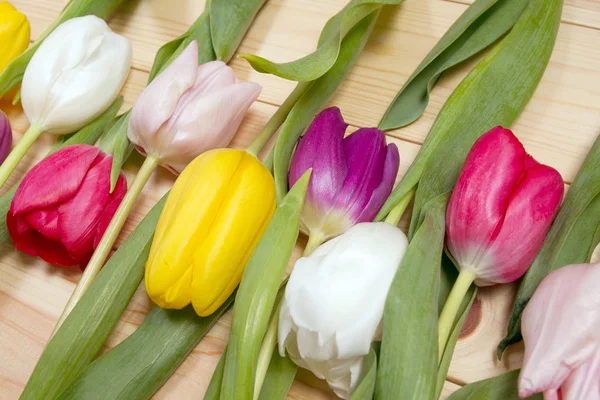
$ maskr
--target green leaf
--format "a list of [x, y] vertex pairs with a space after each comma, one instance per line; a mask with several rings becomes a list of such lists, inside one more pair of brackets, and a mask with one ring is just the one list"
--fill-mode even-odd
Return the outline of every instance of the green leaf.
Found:
[[127, 132], [131, 110], [128, 112], [120, 116], [115, 122], [111, 130], [107, 134], [112, 140], [111, 146], [112, 148], [113, 159], [111, 167], [111, 192], [113, 191], [117, 183], [123, 166], [129, 156], [134, 149], [134, 145], [128, 140]]
[[363, 377], [350, 397], [350, 400], [372, 400], [374, 395], [377, 373], [377, 355], [372, 347], [364, 362]]
[[242, 55], [241, 57], [247, 59], [255, 70], [259, 72], [273, 74], [286, 79], [305, 82], [316, 80], [324, 75], [333, 68], [341, 54], [343, 39], [353, 28], [366, 18], [379, 11], [382, 6], [400, 4], [404, 0], [352, 0], [337, 14], [328, 21], [323, 30], [316, 51], [296, 61], [284, 63], [275, 63], [255, 55]]
[[477, 54], [492, 44], [511, 29], [527, 4], [525, 0], [476, 0], [459, 18], [449, 29], [418, 67], [405, 84], [387, 110], [379, 126], [383, 130], [391, 130], [410, 124], [420, 117], [427, 106], [430, 92], [440, 77], [442, 73]]
[[[451, 395], [448, 400], [521, 400], [518, 394], [518, 377], [520, 370], [515, 370], [496, 377], [484, 380], [470, 384], [460, 389]], [[540, 393], [526, 398], [528, 400], [543, 400], [543, 397]]]
[[224, 372], [225, 366], [225, 362], [227, 347], [225, 349], [219, 360], [208, 387], [203, 399], [206, 400], [219, 400], [221, 393], [221, 388]]
[[59, 25], [68, 20], [77, 17], [88, 15], [95, 15], [101, 18], [106, 18], [127, 0], [104, 0], [100, 1], [84, 0], [70, 0], [55, 22], [23, 53], [9, 64], [0, 75], [0, 97], [2, 97], [21, 82], [26, 69], [32, 57], [46, 37]]
[[229, 60], [234, 54], [247, 29], [266, 0], [212, 0], [210, 6], [211, 33], [213, 46], [217, 59], [224, 60]]
[[[150, 248], [156, 225], [166, 199], [167, 194], [152, 209], [136, 229], [111, 257], [92, 284], [45, 348], [20, 398], [22, 400], [34, 399], [47, 400], [62, 399], [61, 395], [75, 380], [101, 349], [143, 278], [145, 264]], [[99, 392], [104, 392], [108, 387], [102, 387]]]
[[235, 294], [232, 294], [216, 312], [207, 317], [199, 317], [190, 305], [182, 310], [166, 310], [156, 306], [136, 331], [113, 349], [92, 362], [77, 379], [61, 396], [61, 400], [101, 400], [108, 399], [115, 400], [148, 399], [159, 389], [223, 314], [232, 305]]
[[[58, 141], [48, 154], [50, 154], [67, 146], [75, 144], [86, 144], [93, 145], [102, 134], [115, 116], [122, 104], [124, 98], [120, 97], [102, 114], [98, 117], [93, 122], [65, 140]], [[10, 208], [13, 199], [20, 182], [20, 181], [12, 186], [9, 190], [0, 197], [0, 215], [6, 216]], [[6, 223], [6, 218], [0, 218], [0, 244], [7, 243], [11, 238]], [[61, 139], [66, 137], [61, 136]]]
[[391, 285], [385, 305], [383, 320], [383, 335], [375, 395], [375, 399], [402, 398], [421, 400], [434, 399], [438, 366], [437, 328], [438, 306], [438, 295], [440, 276], [440, 265], [444, 246], [445, 224], [445, 213], [448, 196], [443, 195], [435, 199], [428, 205], [423, 222], [410, 244]]
[[375, 24], [379, 11], [375, 11], [367, 17], [362, 19], [344, 38], [337, 60], [333, 66], [325, 75], [314, 81], [294, 106], [282, 126], [274, 149], [274, 174], [278, 201], [280, 202], [288, 191], [288, 182], [287, 178], [290, 159], [297, 141], [301, 135], [313, 119], [315, 115], [324, 105], [334, 92], [353, 66], [365, 45]]
[[459, 317], [452, 330], [447, 343], [438, 368], [436, 388], [435, 393], [433, 398], [438, 399], [440, 395], [444, 385], [455, 348], [457, 342], [462, 328], [477, 293], [477, 286], [471, 285], [464, 298], [458, 313]]
[[566, 265], [589, 262], [592, 253], [600, 238], [598, 232], [600, 228], [600, 135], [596, 140], [580, 169], [565, 198], [541, 250], [523, 279], [516, 296], [511, 317], [509, 321], [508, 334], [498, 347], [499, 358], [508, 345], [521, 339], [520, 329], [521, 315], [530, 298], [543, 279], [551, 272]]
[[298, 181], [277, 208], [271, 220], [245, 268], [234, 307], [230, 337], [227, 350], [221, 397], [227, 399], [246, 399], [251, 400], [253, 396], [257, 362], [262, 342], [266, 332], [280, 285], [299, 233], [300, 218], [311, 173], [307, 171]]
[[294, 362], [288, 357], [281, 357], [277, 351], [275, 351], [272, 356], [262, 388], [260, 393], [259, 400], [284, 400], [287, 398], [287, 394], [295, 378], [298, 368]]
[[[478, 137], [498, 124], [508, 128], [521, 112], [531, 97], [541, 78], [547, 65], [556, 39], [562, 8], [562, 0], [529, 0], [529, 3], [510, 32], [471, 72], [454, 91], [441, 110], [418, 155], [402, 181], [390, 196], [376, 218], [381, 221], [397, 203], [413, 188], [417, 187], [413, 216], [419, 216], [423, 205], [438, 195], [452, 190], [467, 153]], [[410, 232], [411, 238], [417, 227], [416, 219], [412, 218]]]

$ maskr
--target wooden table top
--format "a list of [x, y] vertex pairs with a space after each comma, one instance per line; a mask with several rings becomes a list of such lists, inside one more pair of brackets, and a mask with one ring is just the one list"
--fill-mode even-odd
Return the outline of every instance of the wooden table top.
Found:
[[[600, 130], [600, 0], [566, 0], [557, 43], [546, 73], [532, 100], [512, 128], [535, 159], [559, 169], [568, 186]], [[472, 0], [406, 0], [401, 6], [385, 8], [370, 40], [354, 68], [328, 104], [339, 106], [351, 127], [375, 126], [401, 86], [423, 58]], [[80, 271], [56, 267], [18, 252], [11, 246], [5, 246], [0, 254], [0, 390], [2, 399], [17, 399], [26, 383], [62, 309], [80, 276]], [[443, 398], [462, 385], [518, 368], [522, 360], [522, 345], [513, 346], [501, 362], [495, 359], [495, 347], [504, 334], [515, 290], [514, 284], [481, 289], [455, 353]], [[268, 0], [240, 47], [239, 52], [258, 54], [272, 60], [289, 62], [314, 50], [323, 24], [345, 4], [347, 0]], [[133, 68], [122, 92], [128, 109], [144, 87], [155, 53], [161, 45], [184, 32], [202, 12], [204, 0], [138, 0], [116, 13], [110, 21], [111, 28], [132, 40], [134, 51]], [[208, 334], [155, 397], [159, 399], [201, 399], [227, 341], [231, 314], [227, 313]], [[294, 87], [294, 83], [253, 71], [245, 60], [234, 58], [231, 63], [240, 79], [261, 83], [263, 91], [258, 101], [253, 105], [231, 146], [241, 148], [249, 143]], [[401, 154], [400, 178], [415, 157], [444, 101], [476, 62], [471, 61], [445, 74], [432, 93], [430, 104], [422, 118], [410, 126], [388, 133], [388, 140], [397, 144]], [[174, 181], [174, 176], [161, 169], [153, 177], [138, 201], [119, 239], [120, 244]], [[33, 40], [57, 17], [67, 0], [10, 0], [31, 21]], [[115, 346], [135, 330], [153, 305], [140, 287], [107, 343], [105, 351]], [[324, 399], [335, 398], [325, 385], [306, 373], [301, 373], [288, 395], [292, 399]], [[8, 184], [14, 183], [41, 158], [55, 138], [45, 135], [21, 163]], [[2, 104], [2, 108], [9, 116], [17, 139], [27, 127], [27, 121], [21, 109]], [[129, 180], [139, 167], [141, 158], [136, 156], [125, 168]], [[301, 237], [293, 258], [298, 257], [305, 240]]]

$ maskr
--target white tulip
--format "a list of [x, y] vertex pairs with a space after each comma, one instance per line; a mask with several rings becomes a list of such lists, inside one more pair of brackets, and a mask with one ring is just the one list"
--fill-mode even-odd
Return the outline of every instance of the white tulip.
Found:
[[279, 350], [282, 357], [286, 351], [296, 364], [313, 372], [318, 378], [325, 379], [338, 396], [346, 398], [352, 393], [361, 376], [364, 358], [369, 352], [372, 341], [381, 336], [381, 323], [386, 297], [395, 274], [406, 251], [408, 240], [398, 228], [386, 223], [359, 223], [342, 235], [323, 244], [309, 256], [298, 259], [288, 282], [280, 313], [279, 334]]
[[113, 32], [102, 19], [92, 15], [70, 19], [57, 27], [45, 40], [34, 54], [24, 74], [21, 91], [23, 108], [31, 124], [38, 126], [41, 131], [57, 134], [63, 134], [73, 132], [85, 126], [107, 109], [116, 99], [127, 77], [131, 65], [132, 49], [129, 40]]

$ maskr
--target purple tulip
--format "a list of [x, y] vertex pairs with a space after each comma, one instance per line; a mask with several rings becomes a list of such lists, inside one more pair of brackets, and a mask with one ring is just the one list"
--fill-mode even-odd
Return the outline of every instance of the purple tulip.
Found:
[[313, 168], [302, 217], [302, 227], [312, 238], [316, 237], [321, 242], [339, 235], [357, 223], [372, 221], [392, 190], [399, 167], [399, 155], [397, 147], [393, 144], [387, 146], [384, 133], [376, 128], [362, 128], [345, 138], [343, 137], [348, 126], [344, 121], [340, 111], [336, 106], [323, 111], [317, 116], [300, 141], [292, 161], [289, 176], [290, 185], [294, 184], [306, 170]]
[[8, 117], [0, 110], [0, 165], [6, 158], [11, 151], [12, 141], [12, 131]]

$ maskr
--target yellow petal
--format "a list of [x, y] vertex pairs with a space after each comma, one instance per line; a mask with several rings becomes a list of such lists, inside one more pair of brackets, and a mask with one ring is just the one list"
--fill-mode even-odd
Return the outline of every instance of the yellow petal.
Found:
[[30, 25], [25, 15], [16, 10], [16, 8], [7, 2], [0, 2], [0, 44], [0, 73], [5, 69], [7, 65], [25, 51], [29, 45], [30, 39]]

